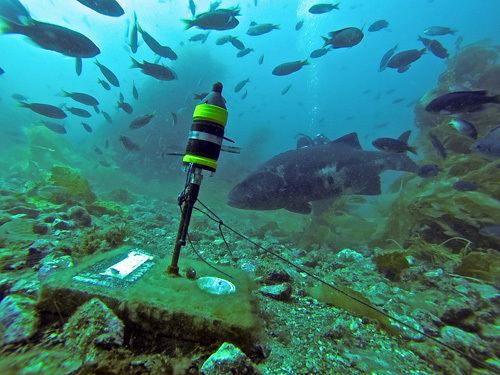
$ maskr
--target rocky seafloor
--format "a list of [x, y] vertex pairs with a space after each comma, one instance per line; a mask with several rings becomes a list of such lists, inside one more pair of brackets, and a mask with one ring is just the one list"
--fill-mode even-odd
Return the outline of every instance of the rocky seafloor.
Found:
[[[498, 321], [500, 302], [498, 290], [493, 283], [455, 273], [457, 262], [451, 259], [441, 264], [405, 255], [403, 267], [399, 258], [387, 260], [382, 248], [363, 246], [353, 249], [335, 249], [327, 245], [298, 248], [278, 225], [243, 216], [231, 218], [229, 224], [244, 231], [251, 239], [339, 288], [382, 309], [399, 320], [457, 350], [453, 351], [404, 326], [388, 323], [387, 319], [344, 297], [317, 286], [317, 282], [306, 274], [226, 230], [227, 250], [216, 223], [196, 212], [191, 223], [190, 237], [199, 255], [214, 265], [226, 265], [246, 270], [256, 283], [254, 294], [262, 327], [249, 347], [239, 348], [230, 343], [216, 342], [206, 344], [172, 339], [168, 344], [156, 345], [154, 337], [136, 327], [128, 327], [100, 299], [91, 299], [70, 317], [61, 316], [49, 319], [37, 306], [41, 285], [46, 278], [60, 269], [72, 267], [88, 257], [124, 245], [136, 247], [168, 259], [177, 232], [179, 211], [175, 203], [133, 194], [124, 189], [96, 195], [76, 170], [60, 167], [49, 172], [44, 182], [26, 187], [26, 182], [17, 177], [6, 177], [0, 193], [0, 267], [0, 370], [2, 374], [271, 374], [486, 374], [500, 371]], [[182, 256], [197, 258], [196, 253], [187, 245], [183, 250]]]

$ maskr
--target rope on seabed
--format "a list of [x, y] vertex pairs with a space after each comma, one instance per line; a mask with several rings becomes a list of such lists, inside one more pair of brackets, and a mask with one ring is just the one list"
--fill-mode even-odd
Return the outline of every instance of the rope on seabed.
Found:
[[[374, 306], [363, 301], [336, 287], [332, 284], [328, 282], [299, 265], [285, 258], [271, 250], [264, 247], [247, 236], [241, 233], [224, 223], [217, 214], [198, 199], [197, 202], [198, 202], [209, 212], [207, 212], [195, 207], [196, 210], [204, 214], [210, 219], [217, 223], [222, 234], [222, 227], [226, 228], [235, 234], [258, 248], [288, 264], [299, 271], [304, 273], [313, 279], [355, 301], [381, 314], [403, 326], [411, 330], [424, 336], [438, 344], [458, 354], [472, 362], [480, 366], [487, 368], [495, 373], [500, 373], [500, 371], [495, 367], [483, 361], [477, 359], [469, 355], [463, 351], [443, 342], [440, 340], [412, 326]], [[286, 250], [293, 251], [287, 245], [281, 244]], [[228, 245], [224, 238], [224, 241], [229, 249]]]

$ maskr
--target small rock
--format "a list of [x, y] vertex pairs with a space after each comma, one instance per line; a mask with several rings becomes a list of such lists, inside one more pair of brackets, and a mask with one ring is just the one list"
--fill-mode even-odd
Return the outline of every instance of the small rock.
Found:
[[47, 234], [49, 230], [49, 226], [46, 223], [37, 221], [37, 222], [34, 223], [32, 229], [33, 229], [33, 233], [43, 235]]
[[264, 282], [264, 283], [269, 284], [275, 284], [279, 283], [290, 282], [292, 281], [292, 277], [290, 275], [287, 271], [280, 269], [276, 269], [278, 270], [273, 270], [265, 277]]
[[124, 337], [124, 326], [122, 322], [103, 302], [95, 297], [80, 307], [71, 317], [64, 327], [64, 336], [66, 340], [66, 346], [78, 355], [86, 362], [90, 362], [94, 361], [100, 348], [109, 348], [123, 345]]
[[42, 239], [34, 241], [28, 249], [28, 255], [27, 253], [26, 263], [28, 267], [32, 267], [38, 263], [42, 259], [53, 251], [53, 247], [49, 241]]
[[49, 255], [42, 260], [40, 269], [38, 271], [38, 280], [43, 281], [53, 274], [56, 270], [61, 269], [67, 269], [73, 267], [73, 261], [70, 255], [60, 256], [56, 257], [53, 253]]
[[280, 301], [290, 301], [291, 297], [292, 288], [289, 282], [280, 284], [265, 286], [258, 288], [258, 292], [264, 295]]
[[10, 290], [10, 293], [15, 294], [21, 294], [27, 296], [33, 297], [34, 299], [38, 298], [40, 290], [40, 283], [36, 275], [36, 273], [32, 272], [20, 278], [15, 282]]
[[69, 209], [68, 212], [69, 217], [77, 223], [77, 225], [81, 226], [88, 227], [92, 225], [92, 220], [91, 216], [85, 208], [80, 206], [74, 206]]
[[63, 230], [68, 230], [72, 228], [71, 224], [67, 221], [59, 219], [56, 219], [53, 223], [53, 227], [56, 229]]
[[54, 222], [56, 218], [56, 216], [49, 214], [47, 215], [45, 215], [41, 218], [44, 223], [48, 223], [49, 224]]
[[0, 303], [0, 345], [12, 344], [22, 342], [32, 337], [35, 333], [39, 324], [39, 318], [36, 311], [36, 302], [29, 298], [19, 295], [12, 294], [4, 298]]
[[225, 342], [220, 346], [218, 350], [209, 357], [203, 364], [200, 370], [202, 375], [226, 375], [241, 374], [256, 375], [262, 373], [253, 364], [247, 356], [238, 348], [231, 343]]
[[338, 263], [343, 264], [349, 265], [355, 262], [363, 261], [364, 260], [364, 256], [360, 253], [354, 250], [346, 248], [340, 251], [335, 255], [335, 259]]
[[400, 320], [416, 330], [414, 330], [402, 325], [397, 322], [393, 322], [394, 326], [398, 327], [402, 337], [406, 339], [421, 342], [425, 340], [425, 336], [418, 332], [417, 331], [423, 332], [422, 326], [412, 317], [402, 315], [404, 316], [396, 316]]
[[443, 342], [462, 351], [475, 358], [486, 359], [490, 354], [487, 347], [482, 339], [476, 335], [462, 330], [458, 328], [451, 326], [444, 326], [441, 330], [441, 335]]

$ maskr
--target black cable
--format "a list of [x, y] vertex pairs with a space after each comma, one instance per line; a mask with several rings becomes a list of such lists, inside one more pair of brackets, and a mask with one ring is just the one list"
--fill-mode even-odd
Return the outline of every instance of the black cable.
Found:
[[[203, 213], [213, 220], [219, 223], [219, 226], [223, 226], [238, 236], [265, 252], [270, 254], [298, 270], [306, 274], [313, 279], [355, 301], [381, 314], [407, 328], [428, 338], [438, 344], [453, 351], [475, 363], [481, 366], [488, 368], [496, 373], [500, 373], [496, 368], [484, 362], [470, 356], [461, 350], [449, 345], [434, 337], [420, 330], [385, 312], [334, 286], [334, 285], [315, 275], [306, 269], [285, 258], [269, 249], [267, 249], [247, 236], [237, 231], [223, 222], [217, 215], [198, 199], [197, 201], [212, 214], [214, 217], [200, 209], [196, 209]], [[287, 250], [292, 251], [288, 246], [282, 244]]]
[[209, 215], [196, 207], [193, 207], [197, 210], [203, 213], [209, 217], [209, 219], [210, 219], [217, 222], [219, 230], [219, 232], [225, 244], [228, 251], [231, 256], [233, 255], [231, 250], [222, 230], [222, 225], [223, 227], [224, 223], [216, 213], [206, 206], [203, 202], [198, 199], [197, 198], [197, 202], [199, 202], [212, 216]]
[[203, 258], [195, 248], [190, 238], [189, 234], [187, 234], [188, 241], [192, 249], [195, 253], [200, 259], [200, 260], [213, 269], [218, 272], [224, 275], [229, 278], [233, 279], [234, 278], [230, 275], [219, 269], [213, 265]]

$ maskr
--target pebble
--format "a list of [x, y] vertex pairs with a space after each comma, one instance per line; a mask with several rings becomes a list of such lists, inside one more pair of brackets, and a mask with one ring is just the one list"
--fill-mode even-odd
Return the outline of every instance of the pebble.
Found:
[[258, 290], [258, 292], [268, 297], [278, 300], [283, 301], [287, 301], [291, 300], [292, 287], [290, 283], [283, 283], [281, 284], [271, 285], [260, 287]]
[[230, 343], [226, 342], [220, 346], [218, 350], [209, 357], [203, 364], [200, 370], [202, 375], [227, 375], [238, 374], [257, 375], [262, 373], [253, 364], [247, 356], [237, 347]]
[[24, 296], [12, 294], [4, 298], [0, 303], [0, 345], [12, 344], [25, 341], [32, 337], [37, 331], [39, 324], [39, 318], [36, 309], [36, 302], [32, 299]]

